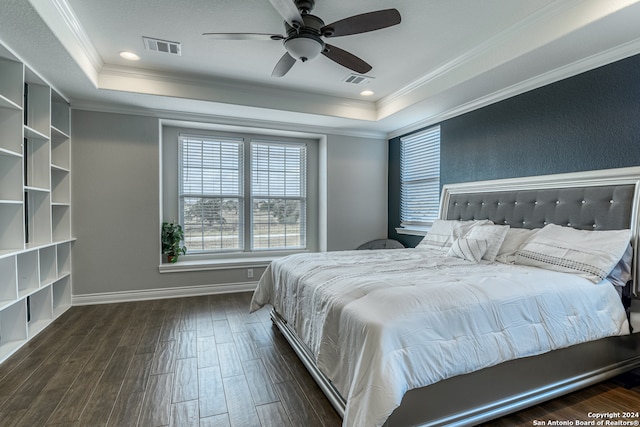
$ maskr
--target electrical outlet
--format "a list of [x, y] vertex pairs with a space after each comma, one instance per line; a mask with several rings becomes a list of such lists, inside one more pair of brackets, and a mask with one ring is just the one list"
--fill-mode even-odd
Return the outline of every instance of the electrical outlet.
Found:
[[247, 269], [247, 278], [254, 278], [254, 273], [253, 269]]

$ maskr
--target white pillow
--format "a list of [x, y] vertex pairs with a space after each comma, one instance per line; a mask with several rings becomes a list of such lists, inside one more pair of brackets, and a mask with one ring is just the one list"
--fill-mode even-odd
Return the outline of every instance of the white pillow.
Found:
[[450, 248], [454, 241], [458, 238], [463, 236], [472, 228], [479, 225], [487, 224], [491, 224], [491, 221], [487, 220], [460, 221], [456, 220], [446, 220], [437, 219], [433, 223], [429, 231], [422, 240], [415, 248], [434, 248], [446, 249]]
[[462, 237], [455, 240], [448, 252], [446, 256], [457, 257], [476, 263], [480, 261], [487, 250], [489, 245], [487, 240], [469, 239], [471, 238]]
[[501, 263], [512, 264], [515, 262], [516, 254], [523, 244], [540, 229], [510, 228], [506, 234], [505, 238], [496, 256], [496, 261]]
[[482, 258], [491, 262], [495, 261], [498, 252], [510, 228], [508, 225], [484, 225], [480, 226], [474, 227], [465, 235], [466, 238], [480, 240], [486, 240], [488, 244], [488, 248]]
[[516, 264], [539, 267], [551, 270], [576, 274], [597, 283], [606, 278], [622, 257], [629, 243], [631, 235], [630, 230], [586, 231], [549, 224], [533, 235], [518, 252], [516, 258]]

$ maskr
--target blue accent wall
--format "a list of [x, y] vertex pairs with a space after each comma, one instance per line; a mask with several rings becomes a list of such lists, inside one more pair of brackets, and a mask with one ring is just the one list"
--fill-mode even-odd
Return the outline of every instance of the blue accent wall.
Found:
[[[441, 123], [441, 184], [613, 168], [640, 165], [640, 55], [631, 57], [531, 91], [445, 121]], [[399, 137], [389, 141], [389, 238], [398, 239], [408, 246], [415, 246], [421, 237], [396, 235], [395, 229], [399, 224]]]

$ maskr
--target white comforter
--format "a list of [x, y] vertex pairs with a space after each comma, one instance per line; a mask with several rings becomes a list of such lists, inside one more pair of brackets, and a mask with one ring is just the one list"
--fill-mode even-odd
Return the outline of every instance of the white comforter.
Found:
[[608, 336], [629, 333], [626, 316], [617, 292], [607, 281], [597, 285], [577, 276], [530, 267], [483, 263], [475, 264], [428, 249], [406, 249], [299, 254], [273, 261], [262, 277], [253, 297], [251, 309], [255, 310], [266, 304], [272, 304], [315, 355], [318, 366], [347, 401], [343, 426], [380, 426], [399, 404], [406, 391], [512, 359], [539, 354], [555, 349]]

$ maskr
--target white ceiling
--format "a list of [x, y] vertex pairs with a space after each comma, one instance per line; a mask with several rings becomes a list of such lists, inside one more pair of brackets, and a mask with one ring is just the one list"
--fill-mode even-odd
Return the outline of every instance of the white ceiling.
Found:
[[[392, 137], [640, 52], [640, 2], [628, 0], [373, 0], [365, 1], [317, 0], [313, 13], [328, 23], [356, 14], [393, 7], [399, 10], [403, 21], [396, 26], [364, 34], [333, 38], [327, 41], [360, 57], [374, 67], [367, 75], [374, 79], [365, 87], [342, 82], [352, 72], [322, 56], [305, 63], [298, 63], [282, 78], [270, 77], [273, 67], [285, 51], [280, 41], [232, 41], [210, 40], [201, 35], [205, 32], [245, 32], [285, 34], [281, 17], [268, 0], [5, 0], [0, 15], [0, 39], [77, 107], [230, 123], [257, 123], [265, 127], [306, 130], [330, 127], [337, 133]], [[142, 36], [181, 42], [182, 56], [145, 51]], [[129, 63], [118, 56], [123, 49], [136, 52], [142, 60]], [[358, 94], [365, 88], [375, 91], [375, 96], [364, 98]]]

